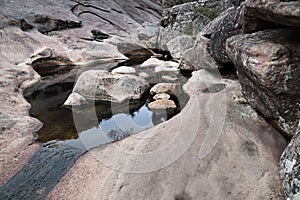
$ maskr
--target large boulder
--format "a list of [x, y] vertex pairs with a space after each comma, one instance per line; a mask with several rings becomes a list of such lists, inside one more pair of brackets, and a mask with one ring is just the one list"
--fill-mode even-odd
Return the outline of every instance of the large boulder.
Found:
[[193, 47], [184, 52], [181, 58], [179, 69], [183, 70], [194, 71], [192, 70], [207, 69], [217, 69], [222, 67], [221, 65], [216, 62], [214, 58], [210, 55], [208, 48], [209, 44], [211, 40], [203, 36], [199, 35], [198, 35]]
[[300, 84], [299, 86], [300, 69], [299, 64], [300, 46], [300, 42], [299, 38], [300, 30], [288, 28], [286, 29], [268, 30], [250, 34], [234, 36], [227, 40], [227, 51], [231, 59], [234, 63], [238, 71], [239, 78], [242, 85], [244, 94], [250, 104], [267, 118], [275, 126], [289, 137], [293, 136], [296, 132], [298, 126], [299, 120]]
[[159, 33], [158, 42], [158, 49], [168, 50], [167, 46], [168, 42], [177, 37], [182, 36], [188, 36], [195, 37], [202, 28], [221, 13], [222, 9], [222, 1], [212, 1], [205, 0], [199, 1], [191, 2], [175, 6], [166, 10], [165, 11], [164, 17], [161, 22], [161, 25]]
[[224, 64], [231, 63], [231, 61], [227, 54], [225, 46], [226, 42], [227, 39], [232, 36], [241, 33], [240, 29], [238, 25], [238, 20], [242, 11], [243, 7], [244, 6], [239, 6], [241, 7], [234, 8], [230, 8], [222, 13], [215, 19], [203, 28], [203, 30], [198, 34], [204, 36], [210, 39], [209, 43], [208, 44], [208, 49], [211, 56], [219, 63]]
[[110, 74], [112, 73], [102, 70], [90, 70], [81, 74], [74, 87], [73, 91], [79, 94], [85, 98], [91, 100], [95, 100], [113, 102], [120, 103], [125, 100], [132, 99], [140, 99], [145, 92], [149, 89], [149, 85], [145, 79], [132, 75]]
[[[115, 143], [96, 148], [80, 157], [73, 166], [49, 194], [47, 199], [96, 199], [151, 199], [201, 199], [206, 200], [229, 199], [283, 199], [278, 171], [278, 160], [286, 144], [284, 137], [273, 128], [242, 99], [239, 86], [236, 82], [219, 80], [203, 70], [192, 73], [193, 76], [184, 87], [186, 92], [190, 95], [190, 100], [184, 109], [177, 115], [168, 121], [136, 135]], [[206, 87], [224, 83], [227, 89], [214, 93], [205, 93]]]
[[293, 200], [298, 200], [300, 197], [300, 143], [300, 122], [299, 124], [298, 131], [297, 133], [293, 138], [288, 146], [285, 150], [281, 157], [280, 162], [280, 175], [281, 177], [283, 190], [285, 195], [286, 199]]
[[191, 48], [194, 44], [195, 38], [191, 36], [181, 36], [173, 39], [168, 42], [167, 45], [168, 50], [173, 58], [175, 59], [179, 59], [181, 58], [183, 53], [187, 50]]
[[300, 28], [300, 2], [296, 0], [267, 0], [269, 1], [263, 0], [247, 0], [245, 3], [247, 11], [257, 18], [266, 21], [287, 26], [297, 27]]

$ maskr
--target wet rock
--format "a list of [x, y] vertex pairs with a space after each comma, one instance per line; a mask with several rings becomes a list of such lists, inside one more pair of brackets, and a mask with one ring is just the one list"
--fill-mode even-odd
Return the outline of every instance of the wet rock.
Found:
[[[3, 0], [0, 4], [0, 96], [1, 103], [0, 112], [0, 185], [4, 184], [20, 170], [21, 170], [39, 147], [39, 145], [32, 144], [34, 134], [41, 126], [41, 122], [28, 116], [30, 105], [25, 101], [23, 96], [57, 83], [73, 82], [82, 72], [92, 69], [110, 69], [129, 59], [121, 51], [133, 41], [138, 44], [137, 39], [125, 38], [126, 42], [116, 45], [104, 41], [111, 39], [113, 33], [122, 36], [130, 36], [145, 22], [158, 24], [161, 17], [162, 9], [160, 2], [155, 0], [135, 1], [128, 2], [116, 0], [106, 1], [102, 0], [96, 1], [76, 1], [66, 0], [62, 1], [20, 0], [15, 1]], [[153, 54], [149, 53], [148, 58]]]
[[79, 106], [83, 105], [88, 103], [86, 99], [81, 95], [75, 92], [74, 92], [71, 94], [70, 95], [66, 101], [65, 100], [64, 106], [68, 107]]
[[242, 35], [232, 37], [227, 40], [227, 50], [238, 71], [238, 75], [242, 86], [244, 95], [250, 104], [259, 111], [276, 127], [289, 137], [293, 136], [296, 132], [299, 120], [299, 112], [300, 90], [298, 80], [300, 76], [299, 64], [300, 46], [300, 41], [298, 36], [300, 32], [299, 30], [286, 28], [288, 29], [267, 30], [252, 34]]
[[[278, 160], [287, 143], [281, 134], [273, 128], [248, 105], [235, 100], [238, 96], [242, 96], [237, 82], [223, 81], [202, 70], [193, 73], [193, 77], [188, 82], [184, 88], [190, 96], [190, 100], [186, 106], [178, 115], [167, 121], [132, 137], [127, 138], [112, 145], [107, 145], [93, 149], [78, 159], [74, 165], [48, 195], [47, 199], [89, 199], [96, 196], [100, 199], [142, 199], [146, 196], [152, 199], [172, 199], [176, 198], [199, 199], [238, 199], [283, 199], [278, 172]], [[208, 86], [205, 80], [209, 80], [211, 84], [226, 84], [226, 93], [222, 91], [212, 94], [200, 92]], [[203, 146], [209, 147], [203, 157]], [[224, 114], [224, 118], [219, 118]]]
[[167, 48], [171, 55], [174, 59], [180, 59], [182, 55], [186, 50], [191, 48], [193, 45], [195, 40], [194, 37], [188, 36], [179, 36], [181, 37], [177, 37], [171, 40], [167, 43]]
[[132, 67], [125, 66], [121, 66], [117, 68], [113, 70], [112, 69], [112, 74], [135, 74], [136, 72], [136, 70]]
[[161, 99], [150, 103], [149, 104], [148, 106], [150, 110], [169, 110], [176, 109], [176, 103], [175, 105], [174, 101], [165, 99]]
[[128, 75], [112, 74], [106, 71], [100, 70], [90, 70], [81, 74], [74, 87], [73, 91], [78, 93], [87, 99], [104, 101], [120, 103], [128, 99], [140, 99], [147, 90], [149, 86], [145, 79], [132, 75]]
[[152, 95], [158, 94], [165, 93], [169, 94], [173, 96], [180, 96], [182, 93], [183, 92], [180, 86], [181, 85], [179, 85], [175, 83], [159, 83], [157, 84], [151, 88], [150, 93]]
[[169, 100], [170, 99], [170, 95], [166, 93], [158, 93], [160, 94], [156, 94], [153, 98], [153, 99], [158, 100]]
[[211, 40], [207, 38], [200, 35], [198, 35], [193, 47], [183, 53], [180, 64], [179, 69], [181, 70], [185, 70], [192, 71], [202, 69], [217, 69], [222, 67], [221, 65], [216, 62], [214, 58], [210, 55], [208, 50], [208, 46]]

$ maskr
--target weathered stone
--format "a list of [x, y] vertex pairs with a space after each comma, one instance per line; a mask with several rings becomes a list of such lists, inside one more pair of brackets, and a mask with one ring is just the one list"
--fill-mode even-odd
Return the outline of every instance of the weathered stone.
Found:
[[182, 56], [180, 64], [179, 69], [183, 70], [187, 70], [191, 71], [196, 70], [208, 68], [209, 69], [217, 69], [222, 67], [216, 62], [214, 58], [212, 58], [208, 51], [208, 45], [210, 41], [211, 40], [200, 35], [198, 35], [194, 45], [192, 49], [187, 50]]
[[221, 14], [219, 18], [215, 19], [215, 21], [210, 24], [206, 25], [209, 26], [203, 29], [207, 29], [201, 33], [204, 35], [208, 35], [211, 40], [210, 40], [209, 44], [209, 48], [208, 48], [211, 55], [217, 62], [223, 64], [230, 63], [231, 61], [227, 54], [225, 46], [226, 44], [226, 40], [231, 36], [239, 34], [241, 31], [237, 25], [238, 20], [240, 16], [240, 14], [242, 10], [242, 5], [241, 7], [230, 9]]
[[171, 61], [167, 61], [161, 65], [155, 67], [154, 71], [158, 73], [159, 72], [175, 72], [179, 70], [178, 67], [179, 67], [179, 63]]
[[285, 150], [281, 157], [280, 162], [280, 174], [282, 182], [283, 191], [285, 195], [286, 199], [293, 200], [298, 200], [300, 197], [300, 184], [299, 186], [300, 180], [300, 131], [300, 123], [299, 121], [298, 131], [293, 138], [288, 146]]
[[170, 99], [170, 95], [166, 93], [158, 93], [160, 94], [156, 94], [153, 98], [153, 99], [158, 100], [166, 100]]
[[176, 103], [175, 105], [174, 101], [165, 99], [161, 99], [150, 103], [149, 104], [148, 106], [150, 110], [169, 110], [176, 109]]
[[156, 58], [149, 58], [149, 59], [145, 61], [145, 62], [140, 65], [140, 67], [145, 68], [153, 68], [157, 66], [164, 65], [165, 65], [166, 62], [162, 60], [160, 60]]
[[[4, 0], [0, 2], [0, 98], [1, 102], [0, 111], [0, 186], [4, 184], [20, 171], [40, 146], [33, 143], [33, 134], [43, 125], [38, 120], [29, 117], [30, 106], [23, 96], [57, 83], [72, 82], [84, 71], [92, 69], [109, 69], [128, 59], [120, 50], [122, 45], [126, 51], [126, 45], [139, 40], [126, 38], [127, 42], [119, 45], [109, 44], [98, 40], [109, 40], [113, 34], [132, 36], [138, 27], [145, 22], [158, 24], [161, 17], [162, 9], [159, 0], [131, 1], [109, 0], [89, 1], [55, 0], [51, 1], [31, 0], [18, 0], [14, 1]], [[33, 71], [33, 65], [40, 75]], [[42, 188], [41, 193], [47, 192]]]
[[151, 49], [157, 49], [157, 44], [159, 28], [159, 23], [152, 23], [146, 22], [142, 24], [142, 26], [137, 28], [136, 32], [136, 36], [141, 42], [142, 43], [146, 44], [144, 45]]
[[139, 74], [139, 78], [140, 77], [145, 79], [149, 77], [149, 75], [145, 72], [140, 72]]
[[179, 85], [175, 83], [159, 83], [157, 84], [151, 88], [150, 93], [152, 95], [164, 93], [167, 93], [174, 96], [180, 96], [182, 93], [183, 92], [180, 86], [181, 85]]
[[277, 24], [281, 24], [283, 25], [296, 27], [300, 28], [300, 2], [298, 1], [293, 1], [271, 0], [267, 1], [263, 0], [248, 0], [245, 2], [246, 8], [251, 14], [257, 18], [267, 21], [273, 22]]
[[121, 66], [117, 68], [113, 70], [112, 69], [112, 74], [135, 74], [136, 72], [136, 70], [132, 67], [125, 66]]
[[32, 59], [31, 65], [36, 72], [42, 76], [50, 76], [55, 74], [59, 74], [66, 73], [70, 71], [76, 67], [76, 66], [68, 57], [67, 52], [57, 52], [57, 50], [49, 48], [43, 48], [31, 56], [31, 61]]
[[290, 137], [294, 135], [297, 129], [299, 118], [300, 86], [299, 87], [300, 67], [299, 69], [300, 42], [299, 38], [300, 30], [292, 29], [278, 29], [274, 30], [263, 31], [252, 34], [242, 35], [232, 37], [227, 40], [227, 50], [238, 71], [239, 78], [241, 82], [245, 96], [250, 104], [264, 115], [274, 125], [285, 134]]
[[140, 65], [139, 68], [143, 69], [147, 69], [150, 70], [154, 69], [155, 72], [170, 71], [178, 71], [179, 63], [172, 61], [166, 61], [160, 60], [156, 58], [150, 58]]
[[170, 40], [167, 44], [167, 48], [173, 58], [178, 59], [180, 59], [182, 55], [186, 50], [191, 48], [193, 45], [195, 40], [194, 37], [188, 36], [180, 36]]
[[166, 82], [177, 82], [178, 81], [178, 77], [174, 74], [175, 75], [165, 75], [161, 77], [162, 80]]
[[161, 22], [161, 27], [159, 32], [158, 43], [158, 49], [168, 50], [167, 43], [173, 39], [182, 36], [188, 36], [195, 37], [201, 29], [217, 16], [222, 11], [221, 1], [209, 1], [205, 0], [203, 1], [199, 1], [191, 2], [180, 5], [175, 6], [165, 11], [165, 16]]
[[60, 30], [66, 28], [71, 28], [78, 27], [81, 25], [80, 21], [77, 16], [74, 15], [71, 10], [74, 3], [70, 1], [54, 1], [48, 2], [40, 0], [32, 1], [33, 0], [17, 1], [3, 0], [5, 1], [1, 1], [0, 10], [1, 26], [6, 27], [12, 25], [16, 25], [23, 30], [29, 29], [33, 27], [39, 30], [40, 32], [45, 33], [56, 30]]
[[23, 90], [39, 81], [38, 75], [34, 72], [30, 66], [24, 65], [20, 65], [18, 66], [6, 63], [6, 64], [0, 67], [1, 71], [0, 76], [0, 99], [1, 103], [0, 110], [0, 186], [2, 186], [21, 169], [22, 169], [27, 162], [34, 154], [39, 147], [37, 144], [32, 144], [32, 133], [37, 131], [42, 125], [40, 121], [29, 116], [28, 116], [30, 105], [24, 98], [22, 94]]
[[[265, 199], [283, 199], [278, 172], [278, 160], [287, 143], [282, 135], [273, 128], [247, 104], [239, 102], [241, 94], [237, 83], [222, 81], [202, 71], [196, 71], [185, 87], [186, 91], [190, 96], [190, 100], [184, 109], [177, 115], [168, 121], [136, 135], [133, 137], [129, 137], [112, 145], [106, 145], [92, 150], [78, 159], [74, 165], [49, 194], [47, 199], [91, 199], [96, 196], [100, 199], [157, 199]], [[202, 92], [207, 86], [207, 79], [210, 84], [226, 84], [226, 95], [223, 91], [212, 94]], [[211, 147], [207, 154], [201, 157], [203, 145]], [[224, 113], [226, 115], [224, 122], [221, 117]], [[207, 135], [209, 140], [204, 140]], [[221, 135], [215, 135], [220, 131]]]
[[130, 75], [124, 75], [116, 74], [114, 75], [106, 71], [100, 70], [90, 70], [81, 74], [74, 87], [73, 92], [78, 93], [87, 99], [94, 100], [98, 100], [112, 102], [120, 103], [125, 100], [132, 99], [140, 99], [145, 92], [146, 92], [149, 87], [148, 83], [142, 78], [136, 76]]
[[88, 103], [86, 99], [81, 95], [75, 92], [73, 92], [73, 94], [72, 92], [66, 101], [65, 100], [64, 106], [69, 107], [80, 106]]

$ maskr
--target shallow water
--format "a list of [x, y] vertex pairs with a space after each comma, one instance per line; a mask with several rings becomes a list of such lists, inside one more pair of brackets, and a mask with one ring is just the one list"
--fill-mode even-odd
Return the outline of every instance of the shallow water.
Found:
[[30, 112], [32, 116], [38, 118], [44, 125], [35, 136], [35, 141], [42, 145], [38, 151], [17, 175], [12, 178], [7, 184], [0, 188], [0, 199], [44, 199], [49, 192], [57, 183], [79, 157], [88, 150], [106, 143], [110, 143], [124, 138], [150, 128], [169, 119], [178, 113], [188, 100], [188, 96], [184, 95], [180, 102], [176, 99], [172, 99], [177, 103], [178, 109], [171, 113], [150, 111], [147, 106], [151, 100], [147, 95], [141, 100], [130, 101], [120, 104], [96, 103], [96, 105], [92, 103], [87, 106], [72, 111], [61, 106], [72, 91], [73, 84], [60, 84], [51, 86], [42, 91], [36, 92], [26, 99], [31, 103], [32, 107]]

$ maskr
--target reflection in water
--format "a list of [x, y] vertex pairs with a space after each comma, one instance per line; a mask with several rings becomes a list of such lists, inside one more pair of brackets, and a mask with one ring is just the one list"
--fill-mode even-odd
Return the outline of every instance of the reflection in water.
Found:
[[[72, 90], [73, 84], [61, 84], [48, 87], [43, 91], [37, 92], [26, 99], [32, 104], [31, 115], [39, 119], [45, 124], [36, 136], [36, 141], [42, 143], [39, 150], [17, 175], [12, 178], [7, 184], [0, 188], [0, 199], [44, 199], [49, 192], [57, 183], [73, 164], [77, 158], [88, 150], [97, 146], [119, 140], [152, 127], [170, 118], [180, 111], [178, 110], [172, 114], [151, 112], [147, 106], [150, 101], [147, 97], [139, 101], [132, 101], [114, 105], [101, 103], [102, 104], [92, 105], [77, 109], [73, 112], [69, 109], [61, 107], [64, 102]], [[178, 108], [186, 103], [178, 104]]]

